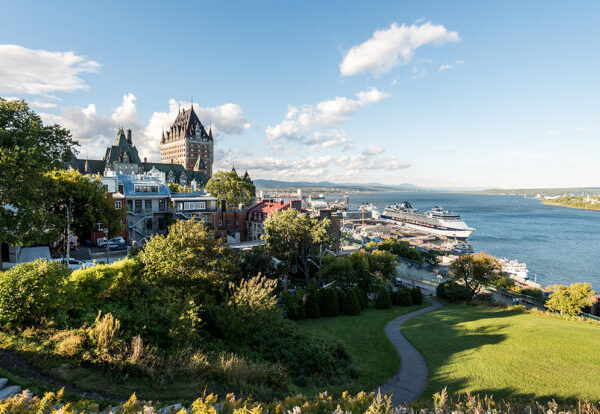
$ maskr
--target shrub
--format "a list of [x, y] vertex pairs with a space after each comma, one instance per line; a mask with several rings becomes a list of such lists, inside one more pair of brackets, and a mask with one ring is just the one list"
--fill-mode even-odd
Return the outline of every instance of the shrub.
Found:
[[142, 272], [142, 264], [136, 259], [127, 258], [110, 264], [99, 264], [95, 266], [76, 270], [72, 272], [69, 278], [69, 283], [73, 290], [73, 294], [70, 298], [70, 304], [73, 309], [80, 310], [88, 306], [92, 303], [107, 296], [113, 296], [112, 292]]
[[353, 289], [346, 291], [343, 295], [342, 306], [342, 310], [345, 315], [356, 315], [360, 314], [361, 307], [358, 299]]
[[411, 289], [407, 287], [402, 285], [403, 286], [398, 287], [397, 293], [398, 301], [398, 305], [403, 306], [411, 306], [413, 303]]
[[377, 294], [376, 298], [375, 299], [374, 305], [376, 309], [387, 309], [391, 308], [392, 304], [390, 297], [390, 295], [387, 289], [382, 287]]
[[539, 302], [544, 303], [547, 299], [542, 290], [533, 288], [524, 288], [526, 289], [521, 289], [520, 293], [523, 295], [529, 296], [534, 298], [539, 301]]
[[7, 327], [15, 327], [38, 324], [44, 318], [51, 318], [64, 309], [67, 282], [69, 271], [66, 266], [58, 262], [49, 262], [44, 259], [18, 265], [7, 271], [0, 273], [0, 325]]
[[412, 303], [416, 305], [419, 305], [423, 303], [423, 295], [421, 290], [420, 287], [416, 286], [410, 290], [411, 295]]
[[509, 310], [511, 310], [519, 313], [523, 313], [527, 311], [527, 308], [523, 305], [514, 305], [510, 307], [509, 306]]
[[331, 317], [338, 316], [340, 312], [340, 308], [338, 298], [338, 292], [336, 289], [329, 287], [331, 288], [322, 289], [319, 293], [319, 298], [321, 315], [324, 316]]
[[240, 281], [237, 285], [230, 282], [230, 297], [227, 303], [220, 306], [220, 312], [216, 313], [216, 322], [221, 333], [226, 338], [235, 341], [244, 341], [255, 332], [263, 327], [279, 322], [283, 317], [277, 305], [277, 299], [275, 292], [277, 281], [259, 275], [251, 279]]
[[73, 331], [65, 331], [51, 338], [51, 340], [56, 341], [55, 349], [57, 353], [63, 356], [68, 357], [74, 357], [79, 354], [82, 350], [85, 343], [85, 336], [79, 332]]
[[361, 309], [366, 309], [368, 304], [366, 295], [364, 291], [360, 288], [358, 286], [353, 288], [354, 291], [358, 299], [361, 306]]
[[306, 313], [306, 318], [320, 318], [321, 314], [319, 304], [319, 292], [317, 282], [313, 277], [309, 283], [307, 288]]
[[281, 295], [281, 301], [283, 306], [285, 310], [286, 316], [290, 319], [296, 320], [300, 320], [305, 318], [305, 307], [303, 301], [304, 294], [301, 290], [296, 290], [293, 294], [285, 290]]
[[475, 297], [474, 301], [478, 304], [493, 306], [497, 305], [497, 303], [493, 296], [493, 294], [489, 293], [480, 293]]
[[119, 347], [121, 342], [119, 338], [120, 330], [120, 321], [114, 317], [110, 313], [103, 315], [99, 312], [93, 326], [88, 329], [88, 336], [96, 354], [101, 359], [108, 359], [109, 355]]
[[453, 281], [447, 281], [440, 284], [436, 289], [436, 295], [440, 298], [445, 299], [451, 302], [463, 302], [471, 300], [471, 292], [465, 287]]

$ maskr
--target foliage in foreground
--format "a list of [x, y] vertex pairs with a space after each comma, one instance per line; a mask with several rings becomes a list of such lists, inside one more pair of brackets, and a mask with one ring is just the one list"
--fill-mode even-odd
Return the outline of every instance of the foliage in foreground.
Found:
[[82, 401], [73, 403], [62, 403], [63, 390], [57, 393], [47, 393], [41, 398], [24, 392], [16, 396], [0, 402], [0, 413], [21, 414], [79, 414], [83, 413], [94, 414], [105, 412], [124, 414], [243, 414], [283, 413], [294, 414], [324, 414], [328, 413], [343, 414], [460, 414], [496, 414], [521, 412], [547, 414], [597, 414], [600, 410], [600, 404], [586, 401], [582, 401], [570, 406], [560, 406], [554, 401], [546, 403], [532, 402], [523, 404], [505, 400], [495, 401], [493, 397], [474, 395], [467, 393], [450, 398], [445, 389], [434, 395], [432, 406], [424, 408], [412, 405], [393, 406], [391, 395], [386, 395], [362, 392], [354, 396], [344, 392], [340, 398], [334, 398], [325, 392], [313, 398], [307, 398], [301, 395], [293, 396], [267, 403], [260, 402], [249, 399], [236, 398], [231, 393], [224, 398], [211, 394], [198, 398], [189, 405], [177, 404], [166, 406], [162, 404], [140, 401], [134, 393], [128, 401], [115, 407], [110, 407], [106, 410], [102, 410], [93, 402]]

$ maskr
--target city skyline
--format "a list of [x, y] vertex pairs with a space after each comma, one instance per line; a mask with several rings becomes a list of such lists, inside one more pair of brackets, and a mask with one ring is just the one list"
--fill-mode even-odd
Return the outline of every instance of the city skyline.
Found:
[[173, 8], [159, 2], [91, 5], [64, 1], [59, 6], [39, 2], [35, 12], [27, 4], [5, 3], [0, 21], [0, 96], [26, 99], [46, 122], [57, 122], [70, 129], [81, 145], [79, 157], [98, 157], [113, 140], [120, 126], [133, 129], [133, 142], [148, 160], [160, 162], [160, 135], [173, 121], [180, 109], [188, 109], [192, 102], [201, 122], [215, 132], [215, 170], [236, 167], [248, 169], [253, 178], [298, 181], [409, 183], [425, 187], [593, 187], [600, 170], [593, 155], [600, 150], [597, 98], [600, 88], [596, 81], [600, 58], [592, 52], [600, 31], [595, 22], [600, 6], [592, 2], [580, 2], [575, 6], [559, 2], [507, 2], [500, 4], [461, 3], [459, 7], [447, 4], [379, 2], [367, 10], [358, 2], [283, 4], [274, 2], [214, 4], [184, 1]]

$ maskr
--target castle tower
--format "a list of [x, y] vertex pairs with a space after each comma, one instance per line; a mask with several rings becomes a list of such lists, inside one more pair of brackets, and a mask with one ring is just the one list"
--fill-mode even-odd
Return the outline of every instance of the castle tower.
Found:
[[212, 174], [214, 142], [211, 129], [208, 134], [197, 116], [192, 106], [190, 109], [179, 112], [175, 120], [169, 129], [163, 133], [161, 140], [161, 163], [182, 164], [187, 171], [198, 171], [206, 173], [209, 178]]

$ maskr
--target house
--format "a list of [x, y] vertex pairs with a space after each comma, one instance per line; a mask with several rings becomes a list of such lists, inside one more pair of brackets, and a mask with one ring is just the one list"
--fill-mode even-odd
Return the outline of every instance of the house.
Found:
[[217, 198], [211, 196], [205, 192], [201, 191], [191, 191], [193, 192], [181, 193], [171, 193], [170, 198], [170, 208], [173, 215], [173, 219], [178, 220], [187, 220], [194, 217], [202, 220], [209, 225], [212, 224], [214, 214], [217, 210], [218, 204]]

